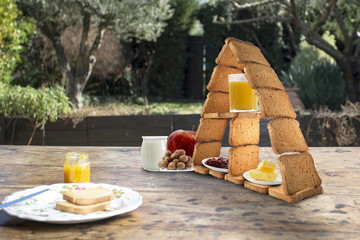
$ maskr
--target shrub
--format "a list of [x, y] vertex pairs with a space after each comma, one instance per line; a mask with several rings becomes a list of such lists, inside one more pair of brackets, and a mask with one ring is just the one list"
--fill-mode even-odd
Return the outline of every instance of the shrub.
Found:
[[16, 6], [15, 0], [5, 0], [0, 2], [0, 68], [0, 81], [9, 83], [11, 80], [11, 74], [15, 67], [16, 63], [20, 61], [20, 54], [23, 49], [22, 45], [27, 42], [29, 36], [33, 33], [35, 29], [35, 25], [31, 23], [29, 19], [22, 18], [18, 18], [19, 11]]
[[304, 104], [306, 109], [317, 109], [322, 106], [326, 106], [332, 110], [339, 110], [341, 106], [347, 101], [345, 82], [337, 65], [335, 65], [328, 61], [319, 61], [316, 63], [300, 67], [291, 66], [288, 72], [282, 72], [282, 81], [291, 85], [297, 86], [299, 90], [297, 94]]
[[35, 120], [43, 125], [48, 121], [55, 121], [59, 115], [70, 112], [70, 104], [63, 88], [58, 87], [56, 88], [35, 89], [31, 87], [12, 86], [0, 82], [0, 110], [6, 117], [22, 117]]
[[22, 62], [21, 54], [28, 40], [35, 30], [35, 26], [30, 19], [20, 15], [14, 0], [0, 1], [0, 93], [0, 112], [7, 117], [14, 118], [20, 117], [35, 120], [34, 131], [39, 125], [44, 126], [47, 121], [55, 121], [60, 114], [67, 113], [70, 109], [70, 104], [63, 89], [58, 87], [54, 88], [35, 89], [30, 86], [23, 87], [19, 85], [13, 85], [19, 83], [14, 80], [13, 72], [17, 64], [19, 65], [22, 63], [27, 66], [24, 71], [25, 75], [17, 74], [18, 80], [26, 75], [26, 79], [28, 84], [35, 79], [30, 77], [36, 75], [37, 69], [32, 67], [26, 60]]
[[[0, 92], [0, 112], [6, 116], [14, 118], [19, 117], [27, 118], [35, 121], [34, 130], [38, 127], [39, 122], [43, 127], [47, 121], [55, 121], [60, 114], [67, 113], [70, 109], [70, 104], [63, 89], [59, 87], [52, 88], [36, 89], [29, 86], [23, 87], [19, 85], [14, 85], [15, 81], [12, 75], [16, 65], [23, 62], [27, 67], [25, 72], [29, 71], [27, 76], [34, 76], [37, 71], [32, 68], [26, 60], [22, 61], [20, 53], [24, 50], [24, 46], [27, 42], [29, 37], [35, 32], [35, 26], [30, 19], [20, 16], [14, 0], [0, 1]], [[32, 81], [27, 77], [28, 83]]]

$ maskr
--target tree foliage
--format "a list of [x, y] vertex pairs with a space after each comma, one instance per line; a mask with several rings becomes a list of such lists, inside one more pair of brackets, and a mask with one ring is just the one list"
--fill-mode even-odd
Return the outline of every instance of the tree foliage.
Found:
[[[236, 20], [222, 21], [222, 24], [242, 24], [246, 22], [268, 21], [282, 23], [288, 28], [290, 33], [296, 28], [300, 30], [305, 39], [308, 43], [325, 52], [334, 59], [342, 73], [345, 81], [348, 95], [352, 102], [360, 101], [360, 37], [359, 33], [360, 23], [360, 2], [351, 0], [332, 0], [328, 1], [324, 0], [305, 0], [307, 1], [293, 0], [288, 1], [280, 0], [275, 0], [253, 1], [252, 2], [236, 0], [227, 0], [232, 7], [234, 11], [241, 11], [245, 9], [252, 9], [262, 13], [262, 15], [256, 18]], [[335, 35], [336, 46], [333, 46], [322, 37], [326, 30]], [[289, 34], [291, 39], [294, 34]]]
[[14, 0], [0, 1], [0, 67], [0, 81], [9, 83], [11, 80], [11, 74], [16, 65], [17, 62], [20, 61], [20, 54], [22, 50], [22, 45], [27, 41], [28, 37], [34, 30], [34, 26], [32, 23], [25, 20], [18, 19], [19, 12], [17, 8]]
[[[59, 115], [69, 111], [69, 101], [62, 89], [56, 88], [35, 89], [29, 86], [23, 87], [12, 84], [12, 73], [17, 63], [21, 62], [20, 56], [23, 46], [35, 29], [35, 25], [28, 19], [24, 18], [19, 18], [19, 13], [14, 0], [0, 1], [0, 32], [1, 30], [0, 40], [0, 113], [2, 113], [7, 117], [22, 117], [34, 120], [44, 126], [47, 121], [55, 121]], [[38, 126], [35, 123], [35, 128]]]
[[124, 55], [127, 60], [126, 67], [119, 75], [117, 79], [121, 79], [123, 84], [128, 86], [122, 89], [127, 89], [137, 103], [143, 104], [147, 104], [149, 95], [164, 98], [176, 98], [181, 96], [187, 63], [188, 56], [186, 50], [189, 31], [194, 22], [196, 15], [196, 11], [198, 8], [198, 2], [195, 0], [171, 0], [169, 3], [174, 11], [173, 16], [166, 21], [166, 26], [163, 32], [156, 42], [147, 40], [137, 41], [137, 39], [133, 39], [127, 43], [123, 43]]
[[[281, 25], [271, 22], [258, 21], [252, 22], [248, 22], [241, 24], [235, 24], [237, 20], [257, 18], [262, 15], [261, 13], [250, 9], [244, 9], [241, 11], [235, 11], [234, 7], [229, 5], [225, 0], [203, 4], [199, 12], [199, 19], [204, 27], [204, 38], [206, 50], [207, 76], [207, 80], [209, 80], [212, 70], [216, 65], [214, 60], [220, 51], [225, 39], [230, 36], [254, 43], [256, 45], [260, 48], [267, 59], [276, 70], [281, 70], [288, 67], [288, 59], [294, 55], [290, 44], [288, 40], [288, 33], [284, 31]], [[299, 41], [299, 37], [295, 36], [296, 45]]]
[[187, 44], [190, 28], [193, 26], [199, 6], [197, 0], [172, 0], [171, 5], [174, 10], [174, 14], [172, 18], [167, 21], [167, 25], [163, 33], [155, 44], [154, 51], [154, 62], [150, 77], [151, 88], [150, 89], [152, 95], [165, 98], [176, 98], [181, 97], [183, 86], [185, 79], [185, 73], [187, 66], [187, 60], [189, 56], [187, 53]]
[[[51, 1], [37, 0], [17, 0], [18, 5], [25, 14], [34, 18], [38, 27], [42, 32], [53, 44], [61, 69], [66, 80], [66, 88], [67, 94], [75, 107], [82, 107], [82, 93], [91, 75], [96, 59], [96, 53], [101, 45], [102, 39], [106, 30], [114, 30], [120, 39], [127, 39], [131, 38], [153, 40], [159, 36], [164, 26], [164, 21], [170, 17], [172, 13], [167, 0], [125, 0], [121, 1], [113, 0], [102, 0], [104, 1], [92, 0], [85, 1], [77, 0], [55, 0]], [[75, 62], [70, 62], [65, 53], [63, 45], [60, 40], [60, 36], [66, 28], [75, 24], [81, 24], [80, 40], [78, 55]], [[89, 30], [93, 25], [96, 29], [97, 33], [94, 40], [90, 41], [89, 36]]]

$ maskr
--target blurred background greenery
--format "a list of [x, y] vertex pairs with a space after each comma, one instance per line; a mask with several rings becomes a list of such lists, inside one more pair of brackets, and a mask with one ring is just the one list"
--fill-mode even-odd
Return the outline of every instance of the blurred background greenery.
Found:
[[[142, 106], [143, 111], [128, 111], [129, 114], [185, 112], [188, 106], [180, 111], [165, 106], [162, 110], [156, 110], [161, 102], [193, 102], [195, 112], [200, 113], [206, 94], [206, 87], [215, 64], [215, 60], [226, 38], [231, 36], [257, 45], [276, 72], [285, 86], [296, 86], [306, 109], [315, 110], [325, 106], [332, 110], [338, 110], [348, 101], [359, 102], [360, 70], [360, 32], [360, 2], [350, 0], [326, 1], [322, 0], [310, 1], [260, 1], [234, 0], [203, 1], [195, 0], [126, 0], [120, 2], [115, 0], [94, 1], [66, 0], [43, 1], [39, 0], [0, 0], [0, 112], [10, 117], [25, 117], [44, 124], [48, 121], [85, 107], [106, 105], [113, 102], [120, 108]], [[291, 14], [294, 7], [299, 14], [295, 16]], [[155, 110], [150, 110], [153, 102]]]

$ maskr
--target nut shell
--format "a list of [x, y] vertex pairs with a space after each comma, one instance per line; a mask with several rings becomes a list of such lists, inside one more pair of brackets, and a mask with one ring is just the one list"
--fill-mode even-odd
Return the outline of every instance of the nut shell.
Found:
[[194, 167], [193, 161], [192, 160], [188, 160], [190, 161], [187, 161], [186, 166], [186, 168], [190, 168]]
[[171, 161], [175, 164], [175, 167], [179, 161], [179, 159], [175, 159]]
[[186, 163], [189, 159], [190, 158], [186, 155], [181, 155], [179, 158], [180, 161], [184, 163]]
[[168, 161], [164, 160], [160, 161], [158, 164], [159, 168], [167, 168], [168, 164]]
[[181, 170], [185, 169], [185, 165], [186, 166], [184, 162], [179, 162], [177, 163], [177, 167], [180, 171]]
[[164, 156], [163, 159], [165, 161], [170, 162], [171, 160], [172, 159], [168, 156]]
[[177, 149], [179, 150], [175, 150], [171, 155], [171, 158], [174, 159], [178, 158], [177, 159], [182, 155], [185, 155], [185, 150], [181, 149]]
[[165, 153], [165, 157], [170, 157], [172, 153], [170, 150], [167, 150]]
[[174, 162], [170, 162], [167, 167], [168, 170], [176, 170], [176, 164]]

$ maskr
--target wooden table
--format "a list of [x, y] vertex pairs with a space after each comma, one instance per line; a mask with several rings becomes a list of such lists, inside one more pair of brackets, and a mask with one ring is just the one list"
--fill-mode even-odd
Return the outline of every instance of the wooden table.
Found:
[[[135, 211], [97, 222], [68, 225], [58, 225], [22, 220], [8, 216], [5, 212], [0, 211], [0, 239], [167, 239], [183, 239], [187, 238], [196, 239], [360, 239], [360, 148], [310, 148], [310, 153], [314, 156], [316, 166], [323, 183], [325, 193], [294, 204], [289, 204], [281, 200], [257, 193], [232, 183], [209, 176], [200, 175], [194, 172], [176, 173], [148, 172], [141, 169], [140, 160], [140, 147], [63, 147], [17, 146], [1, 145], [0, 150], [0, 200], [15, 191], [42, 185], [63, 182], [63, 164], [65, 153], [71, 151], [88, 151], [92, 164], [92, 182], [114, 184], [134, 189], [143, 196], [143, 204]], [[261, 148], [260, 158], [274, 159], [271, 148]], [[222, 151], [225, 155], [228, 148], [223, 148]]]

